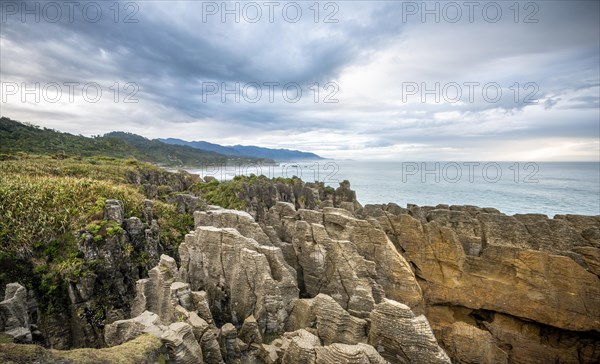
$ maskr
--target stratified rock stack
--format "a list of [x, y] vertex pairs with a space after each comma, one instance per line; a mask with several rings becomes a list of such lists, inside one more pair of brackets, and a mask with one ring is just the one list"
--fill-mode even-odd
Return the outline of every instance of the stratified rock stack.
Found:
[[425, 316], [415, 316], [408, 306], [391, 300], [386, 300], [377, 305], [370, 315], [371, 323], [371, 329], [369, 333], [369, 343], [378, 348], [384, 358], [391, 362], [404, 363], [434, 363], [451, 362], [444, 351], [438, 345]]
[[[176, 198], [180, 211], [185, 214], [201, 206], [202, 210], [194, 212], [195, 227], [178, 247], [178, 256], [157, 255], [147, 278], [133, 280], [135, 296], [127, 304], [131, 311], [114, 316], [104, 328], [104, 342], [111, 346], [124, 345], [145, 335], [163, 346], [153, 351], [168, 363], [266, 363], [270, 364], [339, 363], [357, 364], [410, 363], [600, 363], [600, 217], [579, 216], [505, 215], [494, 209], [469, 206], [401, 207], [393, 204], [360, 206], [346, 181], [334, 192], [325, 193], [322, 184], [305, 184], [297, 180], [291, 185], [263, 181], [257, 186], [246, 186], [240, 195], [248, 204], [248, 211], [234, 211], [206, 205], [188, 195]], [[108, 201], [105, 218], [124, 227], [128, 237], [114, 238], [100, 250], [83, 240], [80, 248], [86, 255], [110, 257], [108, 266], [125, 268], [115, 272], [113, 285], [121, 286], [128, 267], [112, 249], [122, 243], [149, 244], [154, 254], [156, 229], [146, 228], [134, 218], [123, 220], [118, 201]], [[9, 333], [29, 328], [24, 289], [16, 284], [7, 286], [5, 302], [0, 303], [0, 329]], [[76, 301], [91, 294], [83, 281], [71, 285], [72, 299]]]
[[410, 206], [406, 209], [391, 204], [379, 206], [371, 205], [357, 211], [357, 215], [377, 222], [414, 269], [426, 303], [426, 314], [438, 339], [455, 361], [464, 363], [545, 362], [598, 362], [600, 358], [600, 283], [598, 272], [600, 245], [600, 216], [557, 216], [553, 219], [534, 214], [507, 216], [494, 209], [485, 209], [472, 206], [450, 206], [426, 207]]
[[255, 317], [262, 331], [269, 334], [283, 332], [283, 325], [292, 307], [293, 301], [298, 298], [298, 290], [293, 269], [287, 265], [280, 250], [271, 246], [262, 246], [253, 239], [244, 237], [236, 230], [229, 228], [217, 228], [209, 226], [199, 226], [194, 232], [189, 234], [180, 246], [181, 268], [182, 279], [190, 282], [191, 288], [195, 290], [205, 290], [214, 315], [221, 322], [230, 322], [239, 327], [249, 315]]
[[[196, 229], [187, 236], [179, 248], [180, 265], [179, 270], [173, 258], [163, 255], [157, 267], [149, 270], [149, 278], [138, 280], [136, 297], [132, 306], [133, 319], [118, 321], [107, 326], [105, 332], [106, 342], [114, 346], [143, 333], [153, 334], [163, 341], [170, 359], [178, 363], [189, 363], [202, 356], [204, 362], [251, 363], [375, 363], [398, 362], [401, 353], [409, 353], [403, 359], [426, 363], [449, 363], [449, 359], [438, 345], [424, 316], [415, 316], [410, 309], [423, 310], [423, 300], [421, 290], [409, 265], [383, 231], [367, 221], [357, 219], [346, 209], [326, 208], [322, 211], [295, 209], [287, 203], [277, 202], [265, 215], [265, 220], [274, 222], [275, 226], [257, 222], [247, 213], [213, 207], [195, 213]], [[389, 305], [400, 309], [384, 310]]]

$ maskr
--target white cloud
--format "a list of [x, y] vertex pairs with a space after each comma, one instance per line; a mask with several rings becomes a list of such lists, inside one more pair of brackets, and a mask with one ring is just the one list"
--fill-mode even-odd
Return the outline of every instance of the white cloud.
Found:
[[[98, 82], [105, 93], [101, 102], [21, 103], [18, 97], [2, 104], [2, 115], [83, 135], [99, 134], [114, 130], [125, 130], [152, 138], [174, 137], [228, 144], [248, 144], [305, 150], [335, 158], [374, 159], [406, 158], [416, 160], [449, 159], [464, 160], [598, 160], [600, 83], [597, 2], [539, 2], [538, 24], [514, 23], [509, 12], [502, 21], [494, 25], [483, 21], [451, 23], [401, 23], [401, 6], [393, 2], [341, 2], [336, 24], [313, 23], [312, 14], [305, 5], [305, 17], [298, 23], [275, 22], [241, 23], [202, 22], [200, 3], [159, 1], [140, 4], [139, 24], [23, 24], [14, 21], [4, 25], [1, 39], [2, 82]], [[300, 103], [288, 103], [278, 98], [274, 103], [220, 102], [219, 97], [203, 103], [201, 82], [297, 82], [306, 88]], [[429, 87], [455, 82], [463, 87], [461, 102], [434, 102], [430, 94], [424, 103], [419, 92], [405, 100], [404, 82]], [[131, 81], [139, 87], [139, 104], [113, 103], [109, 86]], [[482, 86], [490, 81], [501, 85], [503, 97], [496, 103], [482, 98]], [[321, 88], [329, 80], [339, 84], [338, 103], [323, 103], [327, 91]], [[479, 82], [473, 101], [467, 99], [465, 82]], [[313, 102], [309, 84], [316, 82], [321, 86], [318, 103]], [[524, 104], [524, 97], [533, 90], [539, 104]], [[514, 83], [519, 84], [519, 94], [515, 103]], [[527, 81], [538, 87], [525, 90]]]

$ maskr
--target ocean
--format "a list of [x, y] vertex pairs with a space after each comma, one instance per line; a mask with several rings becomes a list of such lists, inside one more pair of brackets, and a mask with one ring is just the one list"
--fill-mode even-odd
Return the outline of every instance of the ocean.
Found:
[[459, 205], [474, 205], [482, 207], [493, 207], [506, 214], [529, 213], [541, 213], [552, 217], [556, 214], [600, 215], [600, 163], [593, 162], [448, 162], [354, 161], [319, 160], [319, 161], [285, 162], [275, 166], [242, 165], [234, 166], [212, 166], [188, 171], [202, 176], [211, 175], [220, 180], [228, 180], [237, 175], [262, 174], [268, 177], [291, 177], [295, 175], [306, 181], [324, 181], [328, 186], [337, 187], [342, 180], [349, 180], [361, 204], [379, 204], [393, 202], [401, 206], [412, 204], [424, 206], [434, 206], [438, 204]]

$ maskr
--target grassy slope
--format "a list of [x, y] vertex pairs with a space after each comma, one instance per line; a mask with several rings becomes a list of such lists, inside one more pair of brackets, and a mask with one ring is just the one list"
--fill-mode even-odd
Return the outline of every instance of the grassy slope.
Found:
[[[92, 232], [100, 245], [109, 236], [119, 233], [123, 230], [102, 219], [106, 199], [117, 199], [122, 201], [125, 208], [125, 217], [136, 216], [143, 220], [143, 206], [146, 198], [144, 186], [136, 183], [146, 183], [130, 176], [160, 176], [158, 190], [171, 190], [167, 187], [187, 177], [186, 192], [201, 195], [208, 203], [230, 208], [244, 209], [246, 203], [238, 198], [238, 194], [249, 185], [269, 183], [267, 177], [236, 177], [233, 181], [203, 183], [197, 176], [171, 173], [152, 165], [130, 159], [119, 159], [104, 157], [83, 158], [79, 157], [56, 157], [18, 154], [0, 162], [0, 293], [7, 283], [16, 281], [35, 291], [42, 310], [50, 314], [64, 311], [69, 302], [64, 282], [74, 281], [95, 269], [93, 262], [85, 260], [77, 248], [77, 240], [81, 231]], [[178, 214], [175, 206], [167, 202], [169, 191], [154, 200], [153, 214], [160, 226], [160, 242], [167, 254], [176, 254], [178, 245], [193, 227], [193, 217], [189, 214]], [[131, 250], [131, 260], [145, 270], [145, 253]], [[300, 181], [279, 178], [278, 182], [293, 184]]]
[[[75, 158], [55, 159], [47, 156], [22, 155], [0, 162], [0, 284], [3, 288], [5, 284], [16, 281], [36, 290], [41, 304], [48, 311], [61, 310], [68, 298], [63, 290], [64, 281], [81, 275], [90, 269], [77, 249], [78, 231], [100, 227], [98, 236], [100, 240], [111, 234], [120, 232], [117, 226], [109, 226], [103, 219], [104, 200], [117, 198], [123, 202], [125, 209], [125, 217], [134, 216], [141, 217], [145, 197], [142, 186], [127, 183], [126, 174], [130, 171], [142, 174], [155, 172], [173, 175], [154, 166], [136, 161], [105, 158]], [[178, 214], [174, 206], [164, 201], [154, 201], [154, 213], [161, 228], [161, 244], [174, 252], [184, 236], [193, 226], [193, 220], [190, 214]], [[144, 256], [131, 256], [142, 264]]]
[[258, 162], [258, 159], [231, 157], [216, 153], [198, 150], [190, 147], [171, 145], [155, 140], [150, 140], [137, 135], [119, 132], [110, 133], [103, 137], [90, 138], [57, 131], [22, 123], [3, 117], [0, 121], [0, 153], [9, 154], [14, 154], [19, 152], [50, 155], [57, 154], [86, 157], [97, 156], [105, 156], [121, 158], [134, 158], [144, 161], [169, 166], [184, 166], [197, 167], [207, 163], [246, 162]]
[[37, 345], [23, 345], [7, 343], [0, 343], [0, 362], [8, 364], [43, 363], [54, 364], [130, 364], [160, 362], [160, 356], [159, 352], [162, 346], [161, 340], [148, 334], [144, 334], [133, 340], [111, 348], [95, 349], [77, 349], [65, 351], [46, 349]]

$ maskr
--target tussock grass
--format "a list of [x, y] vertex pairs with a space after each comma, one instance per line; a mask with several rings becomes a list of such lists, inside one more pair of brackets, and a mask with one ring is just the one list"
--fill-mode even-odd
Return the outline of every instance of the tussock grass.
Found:
[[20, 256], [30, 256], [34, 247], [60, 238], [69, 233], [75, 232], [85, 227], [88, 222], [93, 220], [102, 219], [104, 203], [105, 199], [117, 199], [123, 202], [125, 209], [126, 215], [140, 215], [144, 197], [138, 189], [132, 186], [115, 184], [111, 182], [86, 178], [43, 176], [32, 176], [20, 173], [14, 173], [3, 176], [0, 182], [0, 215], [2, 219], [0, 226], [0, 238], [2, 250], [15, 252]]
[[[65, 311], [69, 302], [65, 282], [71, 279], [78, 279], [94, 269], [93, 262], [86, 262], [77, 248], [77, 242], [80, 232], [86, 231], [92, 233], [97, 244], [102, 244], [104, 239], [123, 233], [123, 229], [115, 224], [102, 219], [106, 199], [117, 199], [123, 203], [125, 217], [135, 216], [143, 219], [144, 198], [144, 187], [131, 180], [131, 175], [148, 175], [158, 172], [161, 181], [179, 181], [179, 177], [152, 165], [136, 161], [103, 157], [83, 158], [60, 155], [46, 156], [15, 154], [0, 161], [0, 294], [7, 283], [17, 281], [35, 291], [42, 309], [50, 314]], [[176, 255], [178, 246], [186, 233], [193, 229], [193, 217], [189, 214], [178, 214], [174, 205], [156, 200], [153, 213], [159, 224], [161, 244], [167, 254]], [[123, 248], [143, 270], [147, 262], [143, 251], [133, 253], [133, 246]]]
[[56, 364], [136, 364], [158, 362], [165, 361], [161, 356], [160, 351], [162, 344], [160, 339], [148, 334], [144, 334], [135, 339], [115, 347], [99, 349], [76, 349], [64, 351], [45, 349], [40, 346], [34, 345], [4, 344], [0, 344], [0, 362], [8, 364], [43, 363]]

